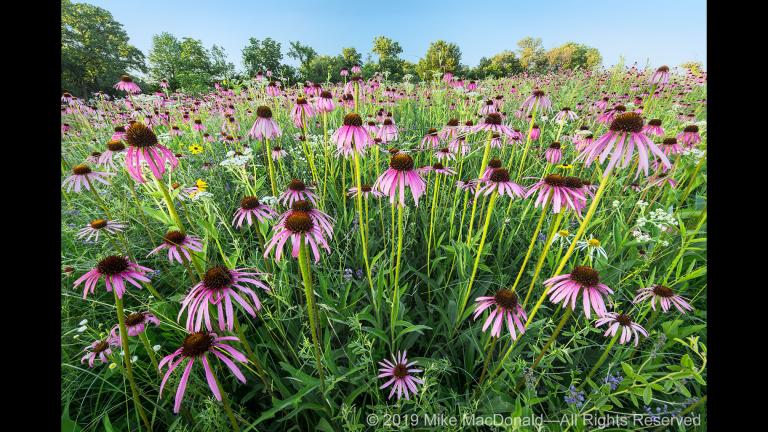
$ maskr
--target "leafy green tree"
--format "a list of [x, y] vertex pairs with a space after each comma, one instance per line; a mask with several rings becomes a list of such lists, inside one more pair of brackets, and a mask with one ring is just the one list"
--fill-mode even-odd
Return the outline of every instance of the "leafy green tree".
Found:
[[551, 70], [564, 69], [574, 69], [578, 68], [585, 69], [591, 69], [600, 64], [603, 59], [597, 49], [573, 42], [567, 42], [561, 46], [549, 50], [545, 55], [549, 66]]
[[283, 57], [281, 51], [281, 44], [267, 36], [263, 41], [253, 38], [249, 38], [249, 45], [242, 49], [242, 53], [243, 63], [249, 76], [255, 76], [257, 72], [270, 70], [277, 74], [278, 71], [287, 73], [288, 69], [281, 68], [281, 61]]
[[234, 65], [227, 61], [226, 53], [221, 47], [214, 45], [210, 51], [205, 48], [200, 40], [189, 38], [179, 40], [174, 36], [168, 33], [163, 33], [153, 36], [153, 44], [149, 55], [150, 75], [156, 81], [167, 79], [172, 89], [181, 88], [189, 92], [201, 92], [210, 89], [214, 81], [220, 81], [231, 77], [234, 72]]
[[377, 55], [380, 63], [384, 60], [396, 58], [402, 52], [402, 48], [399, 43], [385, 36], [376, 36], [373, 41], [373, 46], [371, 51]]
[[492, 77], [496, 78], [507, 77], [522, 72], [523, 68], [521, 63], [513, 51], [506, 50], [489, 58], [484, 57], [480, 59], [478, 66], [474, 69], [470, 75], [471, 79], [480, 79], [488, 77]]
[[362, 55], [353, 47], [347, 47], [343, 48], [341, 53], [342, 63], [341, 67], [345, 67], [349, 69], [356, 64], [362, 64]]
[[303, 79], [318, 83], [335, 82], [339, 80], [339, 72], [343, 63], [343, 56], [338, 56], [334, 57], [325, 55], [320, 55], [315, 57], [308, 63], [301, 67], [300, 71]]
[[517, 42], [518, 49], [518, 53], [522, 67], [530, 72], [538, 72], [543, 71], [547, 64], [545, 53], [541, 38], [526, 37]]
[[693, 74], [697, 76], [701, 75], [702, 71], [704, 70], [703, 63], [699, 61], [688, 61], [686, 62], [681, 64], [680, 67], [690, 70]]
[[288, 44], [290, 44], [290, 48], [287, 54], [289, 57], [299, 61], [301, 67], [306, 65], [314, 58], [319, 54], [315, 50], [307, 45], [303, 45], [298, 41], [293, 41]]
[[111, 94], [116, 94], [112, 86], [119, 80], [121, 75], [127, 73], [146, 72], [144, 53], [128, 43], [129, 39], [122, 25], [113, 19], [111, 13], [104, 9], [84, 3], [73, 4], [70, 0], [62, 0], [61, 25], [62, 41], [61, 64], [62, 71], [61, 82], [62, 89], [83, 97], [89, 96], [92, 92], [101, 91]]
[[458, 73], [460, 70], [461, 51], [458, 45], [441, 40], [439, 40], [431, 43], [424, 57], [420, 59], [416, 66], [416, 70], [421, 79], [427, 81], [431, 80], [434, 72], [438, 71], [443, 73], [447, 72]]

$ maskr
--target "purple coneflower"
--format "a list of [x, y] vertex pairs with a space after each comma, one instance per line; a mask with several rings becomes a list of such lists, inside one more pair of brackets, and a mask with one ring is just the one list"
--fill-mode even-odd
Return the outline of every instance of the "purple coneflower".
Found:
[[[261, 303], [255, 291], [245, 285], [250, 284], [269, 292], [270, 288], [259, 278], [265, 274], [258, 272], [247, 272], [242, 269], [230, 269], [221, 265], [217, 265], [208, 269], [203, 276], [201, 281], [195, 285], [185, 297], [177, 319], [187, 310], [186, 328], [190, 331], [198, 331], [202, 328], [204, 320], [206, 329], [213, 332], [213, 327], [211, 322], [210, 305], [215, 305], [217, 309], [218, 323], [218, 329], [232, 331], [234, 327], [234, 315], [233, 300], [239, 304], [251, 317], [256, 317], [256, 311], [261, 310]], [[248, 300], [249, 295], [253, 305]]]
[[382, 389], [392, 386], [388, 399], [391, 399], [393, 395], [397, 394], [398, 401], [404, 395], [408, 401], [411, 394], [417, 395], [417, 384], [423, 384], [422, 380], [412, 374], [422, 372], [422, 369], [411, 368], [416, 365], [416, 361], [408, 362], [406, 355], [406, 351], [392, 355], [392, 361], [385, 359], [378, 363], [382, 366], [379, 370], [378, 378], [390, 378], [379, 388]]
[[333, 96], [331, 92], [326, 90], [320, 92], [319, 98], [315, 102], [315, 106], [318, 112], [325, 113], [332, 112], [335, 108], [333, 100]]
[[319, 262], [320, 258], [319, 250], [318, 246], [323, 248], [330, 254], [330, 248], [327, 241], [324, 236], [322, 228], [317, 224], [312, 216], [306, 212], [302, 211], [293, 211], [273, 227], [274, 234], [267, 244], [264, 257], [267, 257], [272, 249], [275, 248], [275, 259], [280, 261], [283, 251], [283, 247], [290, 238], [292, 247], [292, 256], [297, 259], [302, 240], [311, 247], [314, 256], [315, 262]]
[[298, 96], [295, 104], [290, 113], [291, 118], [293, 119], [294, 123], [297, 128], [302, 128], [305, 121], [313, 117], [315, 113], [312, 107], [308, 102], [303, 96]]
[[541, 112], [548, 112], [552, 109], [552, 105], [551, 101], [544, 91], [537, 88], [533, 92], [521, 105], [521, 108], [526, 108], [526, 113], [529, 114], [533, 110], [534, 106], [538, 106], [538, 110]]
[[569, 208], [577, 212], [581, 206], [577, 203], [587, 200], [586, 199], [578, 178], [565, 177], [558, 174], [549, 174], [545, 178], [531, 186], [526, 195], [526, 199], [538, 191], [538, 195], [534, 205], [536, 207], [543, 207], [549, 199], [552, 204], [553, 213], [558, 213], [563, 209]]
[[694, 125], [689, 125], [684, 128], [683, 132], [677, 135], [677, 139], [684, 144], [689, 148], [701, 142], [701, 138], [699, 134], [699, 130], [698, 126]]
[[86, 354], [81, 359], [81, 363], [83, 363], [87, 360], [90, 368], [94, 367], [95, 360], [98, 360], [102, 363], [108, 363], [108, 356], [112, 354], [112, 348], [118, 346], [117, 342], [112, 338], [106, 338], [108, 339], [94, 341], [91, 345], [85, 347]]
[[[373, 189], [373, 187], [369, 184], [362, 184], [360, 189], [362, 194], [363, 199], [368, 199], [369, 196], [372, 196], [376, 198], [382, 197], [385, 195], [379, 191]], [[349, 188], [348, 195], [351, 199], [357, 197], [358, 191], [357, 187], [354, 186]]]
[[485, 185], [477, 190], [476, 195], [484, 194], [486, 196], [491, 194], [495, 191], [497, 191], [499, 195], [506, 195], [512, 198], [525, 196], [525, 191], [522, 187], [511, 181], [508, 170], [503, 168], [499, 168], [493, 170], [488, 176]]
[[634, 334], [634, 346], [638, 346], [639, 342], [639, 334], [641, 334], [648, 338], [648, 332], [640, 325], [632, 321], [628, 315], [624, 314], [619, 314], [615, 312], [608, 312], [596, 320], [595, 327], [600, 327], [606, 324], [609, 324], [608, 328], [604, 334], [604, 336], [615, 336], [621, 326], [621, 334], [619, 340], [619, 344], [624, 344], [630, 341]]
[[560, 142], [555, 141], [551, 143], [547, 150], [545, 152], [545, 158], [549, 164], [555, 164], [559, 163], [562, 158], [562, 153], [561, 146]]
[[291, 208], [282, 215], [278, 220], [278, 224], [284, 224], [287, 218], [289, 218], [293, 213], [298, 212], [307, 213], [314, 224], [320, 226], [327, 235], [330, 240], [333, 236], [333, 229], [334, 219], [327, 214], [318, 209], [314, 208], [311, 202], [304, 200], [299, 200], [292, 203]]
[[576, 160], [584, 160], [587, 167], [598, 158], [601, 164], [611, 154], [611, 160], [605, 170], [606, 173], [611, 171], [615, 165], [623, 168], [629, 165], [636, 147], [639, 155], [638, 169], [637, 174], [642, 170], [647, 177], [649, 166], [649, 152], [658, 157], [668, 169], [671, 165], [668, 159], [655, 143], [643, 133], [643, 118], [634, 112], [619, 114], [611, 123], [609, 131], [585, 148]]
[[173, 413], [179, 413], [192, 368], [196, 359], [201, 362], [205, 371], [206, 379], [209, 387], [218, 401], [222, 401], [222, 396], [207, 355], [211, 354], [223, 362], [238, 380], [245, 384], [245, 377], [236, 365], [226, 354], [243, 364], [248, 363], [247, 357], [243, 354], [224, 342], [229, 341], [240, 341], [237, 337], [232, 336], [220, 337], [216, 334], [203, 331], [189, 334], [185, 338], [180, 348], [160, 361], [158, 369], [162, 370], [163, 366], [168, 365], [168, 369], [162, 380], [159, 391], [160, 396], [168, 379], [174, 370], [183, 362], [187, 361], [176, 392]]
[[664, 130], [662, 126], [662, 120], [658, 119], [651, 119], [643, 128], [643, 133], [650, 134], [658, 136], [664, 136]]
[[662, 285], [657, 285], [650, 287], [638, 289], [636, 297], [632, 301], [634, 304], [650, 299], [651, 307], [655, 312], [656, 301], [658, 301], [663, 311], [666, 312], [669, 310], [671, 305], [674, 305], [680, 312], [684, 314], [688, 311], [692, 311], [693, 307], [688, 303], [686, 299], [678, 295], [669, 287]]
[[659, 67], [649, 79], [649, 83], [654, 84], [660, 85], [664, 85], [669, 82], [670, 74], [670, 68], [664, 64], [663, 66]]
[[598, 316], [603, 316], [606, 312], [605, 304], [602, 297], [603, 295], [612, 294], [613, 292], [609, 287], [604, 284], [600, 283], [599, 273], [594, 269], [588, 266], [575, 266], [571, 273], [557, 276], [544, 281], [549, 290], [548, 294], [552, 302], [556, 304], [562, 303], [565, 308], [570, 301], [571, 310], [575, 310], [577, 297], [581, 293], [583, 302], [583, 306], [586, 317], [590, 319], [591, 313], [593, 308]]
[[472, 132], [489, 131], [496, 134], [504, 134], [508, 136], [512, 136], [513, 132], [510, 127], [502, 124], [502, 119], [501, 114], [497, 113], [492, 113], [485, 116], [485, 118], [483, 122], [475, 126], [471, 130]]
[[121, 79], [113, 86], [115, 89], [124, 91], [130, 94], [136, 94], [141, 93], [141, 90], [137, 84], [133, 82], [132, 78], [127, 75], [122, 75]]
[[79, 231], [76, 236], [79, 240], [85, 238], [85, 241], [90, 241], [93, 237], [94, 241], [98, 241], [99, 235], [102, 230], [110, 234], [114, 234], [123, 231], [127, 225], [121, 222], [102, 219], [95, 219]]
[[459, 127], [459, 121], [455, 118], [451, 118], [446, 124], [438, 133], [439, 138], [445, 141], [449, 140], [457, 135]]
[[270, 81], [266, 87], [265, 91], [268, 96], [277, 97], [281, 95], [281, 91], [279, 85], [274, 81]]
[[554, 120], [557, 122], [572, 121], [578, 119], [578, 115], [568, 107], [564, 107], [555, 115]]
[[438, 149], [435, 153], [435, 156], [439, 162], [440, 161], [455, 160], [456, 156], [449, 148], [445, 147], [446, 148], [442, 148]]
[[390, 203], [393, 205], [399, 196], [399, 202], [401, 206], [405, 207], [405, 187], [410, 188], [416, 206], [418, 206], [418, 199], [426, 191], [426, 183], [414, 169], [414, 162], [411, 156], [405, 153], [399, 152], [391, 157], [390, 166], [376, 181], [373, 187], [379, 190], [390, 197]]
[[67, 186], [66, 190], [69, 192], [74, 188], [74, 192], [79, 192], [83, 189], [90, 191], [94, 180], [104, 184], [108, 185], [107, 177], [115, 175], [114, 173], [104, 172], [98, 172], [92, 171], [88, 165], [84, 164], [73, 166], [72, 171], [72, 175], [66, 178], [62, 184], [62, 187]]
[[144, 183], [145, 179], [142, 172], [142, 163], [148, 165], [152, 173], [156, 179], [160, 180], [166, 170], [166, 162], [170, 163], [172, 170], [178, 165], [179, 161], [172, 151], [165, 147], [159, 144], [155, 133], [145, 125], [141, 123], [135, 122], [130, 125], [126, 131], [125, 140], [130, 146], [127, 152], [125, 160], [126, 168], [133, 179], [140, 183]]
[[140, 289], [143, 287], [136, 281], [151, 282], [144, 274], [154, 271], [153, 270], [130, 261], [127, 257], [112, 255], [103, 259], [92, 269], [75, 281], [73, 287], [76, 288], [84, 282], [83, 298], [85, 299], [89, 292], [93, 294], [98, 281], [103, 277], [105, 282], [107, 292], [112, 292], [113, 288], [121, 300], [126, 288], [126, 282], [131, 284]]
[[347, 158], [355, 152], [362, 154], [371, 143], [371, 138], [366, 130], [363, 126], [362, 118], [357, 113], [348, 113], [343, 120], [343, 125], [334, 132], [330, 139], [337, 145], [337, 152]]
[[278, 202], [287, 206], [291, 206], [296, 200], [309, 200], [316, 206], [316, 196], [314, 192], [312, 192], [313, 187], [307, 186], [300, 180], [296, 179], [292, 179], [288, 185], [288, 188], [283, 192], [282, 192], [278, 198]]
[[398, 139], [399, 135], [397, 127], [391, 118], [385, 118], [382, 123], [382, 125], [379, 129], [377, 133], [377, 137], [381, 139], [383, 143], [387, 143]]
[[107, 150], [101, 153], [98, 158], [97, 163], [102, 166], [109, 169], [115, 169], [117, 168], [114, 162], [114, 155], [125, 151], [125, 146], [122, 141], [118, 140], [110, 140], [107, 144]]
[[202, 252], [203, 246], [200, 238], [183, 233], [177, 230], [173, 230], [166, 233], [163, 238], [163, 243], [151, 251], [147, 256], [150, 256], [166, 249], [168, 250], [168, 258], [170, 262], [176, 261], [183, 265], [182, 254], [187, 262], [191, 262], [190, 250], [196, 252]]
[[420, 144], [420, 149], [422, 150], [430, 148], [436, 148], [439, 143], [438, 131], [434, 128], [430, 128], [424, 136]]
[[267, 139], [271, 139], [279, 137], [283, 134], [277, 122], [272, 117], [272, 112], [270, 108], [266, 106], [259, 106], [256, 111], [258, 117], [249, 131], [249, 136], [258, 140]]
[[519, 303], [517, 294], [509, 289], [502, 288], [493, 296], [482, 296], [475, 299], [478, 304], [474, 314], [475, 321], [486, 309], [496, 306], [491, 312], [487, 318], [481, 330], [486, 331], [492, 322], [491, 336], [500, 337], [502, 327], [506, 324], [512, 340], [516, 340], [518, 336], [515, 328], [515, 326], [521, 335], [525, 332], [525, 327], [524, 323], [527, 319], [527, 315]]
[[245, 196], [240, 202], [240, 208], [235, 212], [232, 224], [238, 228], [242, 226], [243, 222], [247, 220], [248, 226], [252, 225], [254, 217], [260, 223], [271, 220], [277, 216], [277, 213], [269, 206], [260, 202], [258, 198], [254, 196]]

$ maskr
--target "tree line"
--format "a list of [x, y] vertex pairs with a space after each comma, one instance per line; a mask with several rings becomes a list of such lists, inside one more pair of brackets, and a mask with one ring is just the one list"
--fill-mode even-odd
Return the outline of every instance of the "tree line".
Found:
[[517, 42], [517, 49], [503, 51], [491, 57], [483, 57], [474, 68], [463, 64], [461, 50], [455, 43], [439, 40], [431, 43], [423, 57], [415, 63], [401, 58], [402, 46], [387, 36], [378, 36], [372, 41], [371, 52], [365, 58], [353, 47], [345, 47], [336, 55], [322, 55], [313, 48], [298, 41], [290, 41], [284, 54], [298, 63], [295, 67], [284, 63], [283, 44], [268, 37], [263, 39], [251, 38], [241, 52], [244, 70], [237, 71], [224, 49], [216, 44], [207, 49], [200, 40], [187, 37], [180, 38], [165, 32], [153, 36], [152, 46], [147, 56], [131, 44], [123, 27], [107, 10], [92, 5], [62, 0], [62, 90], [81, 96], [100, 91], [110, 94], [114, 92], [112, 85], [125, 73], [133, 74], [136, 82], [147, 90], [156, 89], [161, 79], [167, 80], [171, 89], [193, 93], [206, 92], [217, 82], [242, 82], [270, 70], [273, 77], [288, 85], [306, 81], [322, 83], [342, 81], [339, 71], [359, 65], [365, 79], [378, 72], [391, 80], [428, 80], [448, 72], [470, 80], [491, 77], [503, 77], [523, 72], [538, 74], [564, 69], [591, 69], [601, 65], [602, 57], [596, 48], [572, 42], [546, 50], [540, 38], [526, 37]]

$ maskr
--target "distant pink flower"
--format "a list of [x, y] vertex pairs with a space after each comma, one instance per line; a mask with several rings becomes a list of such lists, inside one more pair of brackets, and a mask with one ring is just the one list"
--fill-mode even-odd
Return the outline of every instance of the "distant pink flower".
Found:
[[516, 331], [516, 327], [521, 336], [525, 331], [525, 327], [524, 323], [527, 319], [527, 315], [519, 303], [517, 293], [508, 289], [501, 289], [493, 296], [483, 296], [479, 297], [475, 300], [478, 304], [473, 317], [476, 320], [485, 310], [495, 306], [485, 321], [481, 331], [486, 331], [493, 324], [491, 328], [491, 336], [500, 337], [502, 328], [506, 325], [512, 340], [516, 340], [518, 336]]
[[508, 136], [512, 136], [513, 132], [510, 127], [502, 124], [502, 116], [498, 113], [492, 113], [485, 116], [484, 122], [477, 125], [472, 128], [472, 132], [489, 131], [493, 133], [499, 134], [504, 134]]
[[431, 127], [424, 136], [420, 144], [420, 149], [422, 150], [432, 148], [436, 148], [439, 144], [439, 139], [437, 130]]
[[379, 190], [390, 197], [390, 203], [394, 204], [398, 198], [401, 206], [405, 206], [405, 191], [406, 187], [410, 188], [416, 206], [418, 206], [418, 199], [426, 191], [426, 183], [414, 169], [414, 161], [408, 154], [400, 152], [391, 157], [389, 168], [377, 179], [373, 187]]
[[118, 298], [122, 298], [126, 288], [126, 282], [131, 284], [140, 289], [143, 287], [136, 281], [151, 282], [144, 274], [153, 270], [130, 261], [125, 257], [113, 255], [105, 258], [98, 262], [97, 266], [86, 273], [74, 282], [74, 289], [84, 282], [83, 298], [85, 299], [89, 292], [93, 294], [98, 281], [103, 277], [105, 282], [107, 292], [112, 292], [113, 288], [117, 294]]
[[315, 113], [312, 107], [308, 102], [303, 96], [299, 96], [296, 100], [295, 104], [291, 110], [290, 115], [294, 122], [294, 125], [298, 128], [302, 128], [305, 122], [311, 118], [314, 117]]
[[667, 312], [673, 304], [680, 312], [684, 314], [688, 311], [692, 311], [693, 307], [682, 296], [678, 295], [669, 287], [662, 285], [656, 285], [651, 287], [643, 288], [638, 289], [636, 297], [631, 301], [636, 304], [646, 300], [650, 300], [651, 307], [655, 312], [657, 300], [660, 305], [663, 311]]
[[408, 362], [405, 351], [401, 353], [392, 354], [392, 361], [385, 359], [379, 362], [380, 368], [378, 378], [384, 378], [389, 380], [379, 388], [382, 389], [392, 386], [388, 399], [391, 399], [396, 393], [398, 401], [403, 395], [409, 401], [410, 394], [417, 395], [417, 384], [423, 384], [422, 380], [412, 374], [423, 371], [412, 367], [416, 365], [416, 361]]
[[665, 132], [662, 126], [662, 120], [658, 119], [651, 119], [643, 128], [643, 133], [659, 136], [663, 136]]
[[165, 147], [159, 144], [156, 136], [153, 131], [142, 123], [135, 122], [130, 125], [126, 131], [125, 141], [130, 145], [125, 158], [126, 168], [133, 179], [140, 183], [144, 183], [145, 181], [142, 171], [142, 163], [147, 164], [156, 179], [161, 180], [166, 170], [166, 162], [170, 163], [172, 170], [178, 165], [179, 161], [172, 151]]
[[701, 142], [701, 138], [699, 134], [699, 130], [698, 126], [694, 125], [689, 125], [684, 128], [683, 132], [677, 135], [677, 139], [681, 142], [686, 145], [686, 147], [690, 148]]
[[254, 218], [261, 223], [274, 219], [278, 214], [270, 207], [260, 202], [258, 198], [254, 196], [246, 196], [241, 200], [239, 209], [235, 213], [234, 218], [232, 222], [235, 227], [240, 228], [246, 219], [249, 226], [252, 225]]
[[121, 222], [103, 219], [95, 219], [79, 231], [76, 237], [80, 239], [86, 238], [84, 239], [89, 242], [92, 238], [97, 241], [102, 230], [110, 234], [114, 234], [123, 231], [127, 225]]
[[280, 146], [273, 146], [271, 150], [271, 156], [273, 160], [277, 161], [281, 159], [286, 156], [287, 152]]
[[189, 251], [202, 252], [203, 248], [202, 243], [200, 238], [183, 233], [177, 230], [173, 230], [166, 233], [163, 239], [163, 243], [151, 251], [148, 256], [155, 254], [163, 250], [168, 250], [168, 258], [170, 262], [176, 261], [180, 264], [184, 264], [185, 260], [182, 260], [182, 255], [186, 260], [186, 262], [191, 262], [192, 258]]
[[243, 269], [230, 269], [221, 265], [216, 265], [208, 269], [203, 276], [202, 280], [193, 287], [183, 300], [178, 318], [187, 310], [186, 329], [190, 331], [198, 331], [202, 328], [204, 323], [207, 330], [213, 331], [213, 326], [211, 321], [210, 306], [215, 306], [217, 310], [218, 324], [219, 329], [232, 331], [234, 327], [234, 315], [233, 300], [238, 304], [252, 317], [256, 317], [256, 311], [261, 310], [261, 303], [255, 291], [247, 286], [249, 284], [269, 292], [270, 288], [260, 279], [264, 274], [260, 272], [248, 272]]
[[583, 306], [586, 317], [590, 318], [591, 312], [593, 308], [598, 316], [603, 316], [606, 312], [605, 304], [602, 296], [614, 293], [609, 287], [601, 283], [598, 272], [589, 266], [575, 266], [571, 273], [557, 276], [543, 282], [549, 289], [548, 294], [551, 301], [556, 304], [561, 304], [565, 308], [569, 302], [572, 310], [575, 310], [577, 297], [581, 294], [583, 302]]
[[272, 81], [270, 81], [266, 87], [265, 91], [268, 96], [276, 97], [280, 96], [282, 92], [276, 82]]
[[[380, 191], [374, 190], [370, 184], [361, 184], [361, 188], [360, 188], [363, 199], [368, 199], [369, 196], [372, 196], [378, 198], [385, 196]], [[348, 195], [351, 199], [357, 197], [358, 193], [358, 188], [354, 186], [349, 188]]]
[[621, 327], [621, 334], [619, 340], [619, 344], [624, 344], [630, 341], [634, 334], [634, 346], [638, 346], [639, 342], [639, 333], [648, 338], [648, 332], [640, 325], [632, 321], [628, 315], [624, 314], [620, 314], [613, 312], [607, 312], [606, 314], [597, 319], [595, 324], [597, 328], [609, 323], [608, 328], [604, 334], [604, 336], [615, 336]]
[[477, 190], [476, 195], [482, 194], [487, 196], [491, 194], [495, 191], [500, 195], [506, 195], [512, 198], [519, 198], [525, 196], [525, 191], [522, 187], [511, 181], [508, 170], [503, 168], [499, 168], [493, 170], [489, 175], [484, 185]]
[[438, 161], [456, 160], [456, 155], [450, 151], [450, 149], [446, 147], [447, 148], [442, 148], [438, 149], [435, 153], [435, 157], [436, 157]]
[[321, 247], [330, 253], [330, 248], [327, 241], [324, 236], [322, 228], [309, 213], [301, 211], [292, 211], [291, 214], [284, 218], [277, 224], [273, 228], [274, 234], [267, 244], [264, 257], [267, 257], [274, 248], [275, 250], [275, 259], [279, 261], [281, 259], [285, 243], [290, 239], [292, 247], [291, 255], [296, 259], [299, 255], [299, 251], [302, 241], [310, 246], [315, 262], [319, 262], [320, 258], [319, 248]]
[[562, 158], [562, 153], [561, 146], [560, 142], [555, 141], [551, 143], [547, 150], [545, 152], [545, 158], [549, 164], [555, 164], [559, 163]]
[[331, 91], [324, 90], [320, 92], [319, 97], [316, 101], [315, 104], [317, 111], [321, 113], [325, 113], [332, 112], [335, 108]]
[[307, 200], [316, 205], [316, 196], [314, 192], [312, 192], [313, 187], [306, 186], [305, 183], [297, 179], [292, 179], [289, 184], [287, 189], [283, 192], [282, 192], [278, 198], [278, 202], [284, 205], [291, 206], [296, 200]]
[[439, 138], [445, 141], [449, 140], [457, 135], [459, 127], [459, 123], [457, 119], [453, 118], [455, 119], [450, 119], [447, 123], [438, 133]]
[[163, 366], [169, 366], [161, 382], [159, 392], [161, 396], [164, 387], [170, 376], [177, 367], [186, 362], [176, 393], [173, 412], [179, 413], [192, 368], [197, 359], [202, 363], [209, 388], [218, 401], [222, 401], [222, 396], [219, 390], [208, 356], [210, 354], [223, 362], [236, 378], [243, 383], [247, 382], [245, 377], [228, 355], [237, 361], [244, 364], [248, 363], [246, 356], [229, 345], [222, 342], [231, 341], [240, 341], [237, 337], [232, 336], [220, 337], [216, 334], [203, 331], [186, 335], [181, 347], [160, 361], [158, 369], [162, 370]]
[[266, 106], [259, 106], [256, 111], [257, 113], [257, 118], [249, 132], [249, 136], [257, 140], [270, 139], [276, 138], [281, 136], [282, 132], [278, 124], [272, 117], [272, 112], [270, 108]]
[[664, 85], [669, 82], [670, 74], [670, 70], [668, 66], [664, 65], [664, 66], [659, 67], [649, 79], [649, 83], [654, 84], [660, 85]]
[[115, 89], [124, 91], [130, 94], [136, 94], [141, 93], [141, 90], [137, 84], [133, 82], [132, 78], [127, 75], [123, 75], [120, 80], [113, 86]]
[[564, 107], [555, 115], [554, 120], [557, 121], [572, 121], [578, 119], [578, 115], [568, 107]]
[[636, 148], [639, 156], [637, 175], [642, 171], [648, 176], [649, 162], [649, 156], [654, 155], [660, 159], [663, 165], [669, 168], [671, 164], [665, 155], [652, 140], [642, 133], [643, 125], [643, 120], [641, 116], [635, 113], [624, 113], [617, 116], [611, 123], [609, 131], [584, 149], [576, 159], [584, 162], [587, 167], [597, 159], [602, 164], [610, 154], [612, 158], [603, 172], [608, 173], [616, 166], [623, 168], [628, 167]]
[[545, 113], [551, 111], [552, 107], [551, 101], [544, 91], [537, 88], [533, 92], [522, 104], [521, 107], [526, 109], [526, 113], [531, 113], [534, 107], [534, 106], [538, 106], [537, 111], [541, 113]]
[[108, 339], [94, 341], [91, 345], [85, 347], [86, 353], [81, 359], [81, 363], [83, 363], [87, 360], [90, 368], [93, 367], [96, 360], [100, 361], [102, 363], [106, 363], [109, 361], [108, 356], [112, 354], [112, 348], [116, 347], [117, 345], [113, 339], [108, 338]]
[[327, 214], [313, 207], [312, 203], [306, 200], [299, 200], [293, 202], [290, 209], [278, 218], [278, 224], [284, 224], [289, 217], [296, 212], [302, 212], [308, 214], [314, 225], [319, 226], [325, 233], [330, 240], [333, 236], [333, 229], [334, 219]]
[[372, 139], [366, 130], [363, 126], [362, 118], [357, 113], [349, 113], [344, 116], [343, 125], [334, 132], [331, 137], [331, 141], [335, 143], [337, 147], [337, 153], [346, 157], [350, 156], [355, 152], [361, 155], [364, 153], [366, 148], [372, 144]]
[[105, 172], [98, 172], [92, 171], [88, 165], [84, 164], [73, 166], [72, 174], [63, 181], [62, 187], [66, 186], [67, 193], [74, 189], [75, 192], [79, 192], [83, 189], [90, 191], [94, 181], [109, 185], [107, 178], [116, 174], [113, 173]]
[[383, 143], [387, 143], [398, 139], [399, 135], [397, 126], [394, 123], [391, 118], [385, 118], [381, 126], [378, 131], [377, 137], [381, 139]]
[[526, 199], [538, 191], [537, 199], [534, 203], [534, 207], [539, 207], [543, 208], [548, 199], [551, 201], [553, 213], [558, 213], [563, 209], [570, 209], [576, 211], [580, 208], [579, 203], [587, 200], [582, 189], [583, 185], [577, 177], [565, 177], [558, 174], [550, 174], [540, 181], [531, 186], [526, 195]]

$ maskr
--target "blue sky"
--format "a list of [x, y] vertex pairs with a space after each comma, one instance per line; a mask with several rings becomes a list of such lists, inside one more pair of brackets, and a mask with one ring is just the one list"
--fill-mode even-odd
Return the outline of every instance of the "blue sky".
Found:
[[84, 2], [106, 8], [124, 26], [133, 44], [147, 54], [151, 47], [152, 35], [166, 31], [178, 37], [190, 37], [201, 40], [206, 47], [216, 44], [224, 47], [231, 61], [241, 69], [241, 50], [252, 36], [258, 39], [271, 37], [282, 44], [285, 63], [296, 65], [294, 60], [287, 58], [288, 41], [298, 40], [311, 46], [321, 54], [335, 55], [344, 47], [353, 46], [366, 57], [375, 36], [385, 35], [399, 42], [403, 49], [402, 58], [415, 62], [424, 54], [431, 41], [441, 39], [458, 44], [462, 52], [462, 63], [475, 67], [481, 57], [490, 56], [505, 49], [516, 49], [516, 42], [526, 36], [541, 37], [546, 50], [571, 40], [599, 48], [606, 66], [616, 64], [622, 54], [629, 63], [676, 66], [685, 61], [696, 60], [706, 63], [706, 0], [653, 0], [630, 2], [599, 0], [539, 0], [485, 0], [478, 2], [451, 0], [431, 1], [416, 0], [354, 1], [330, 1], [294, 0], [288, 1], [178, 0], [89, 0]]

